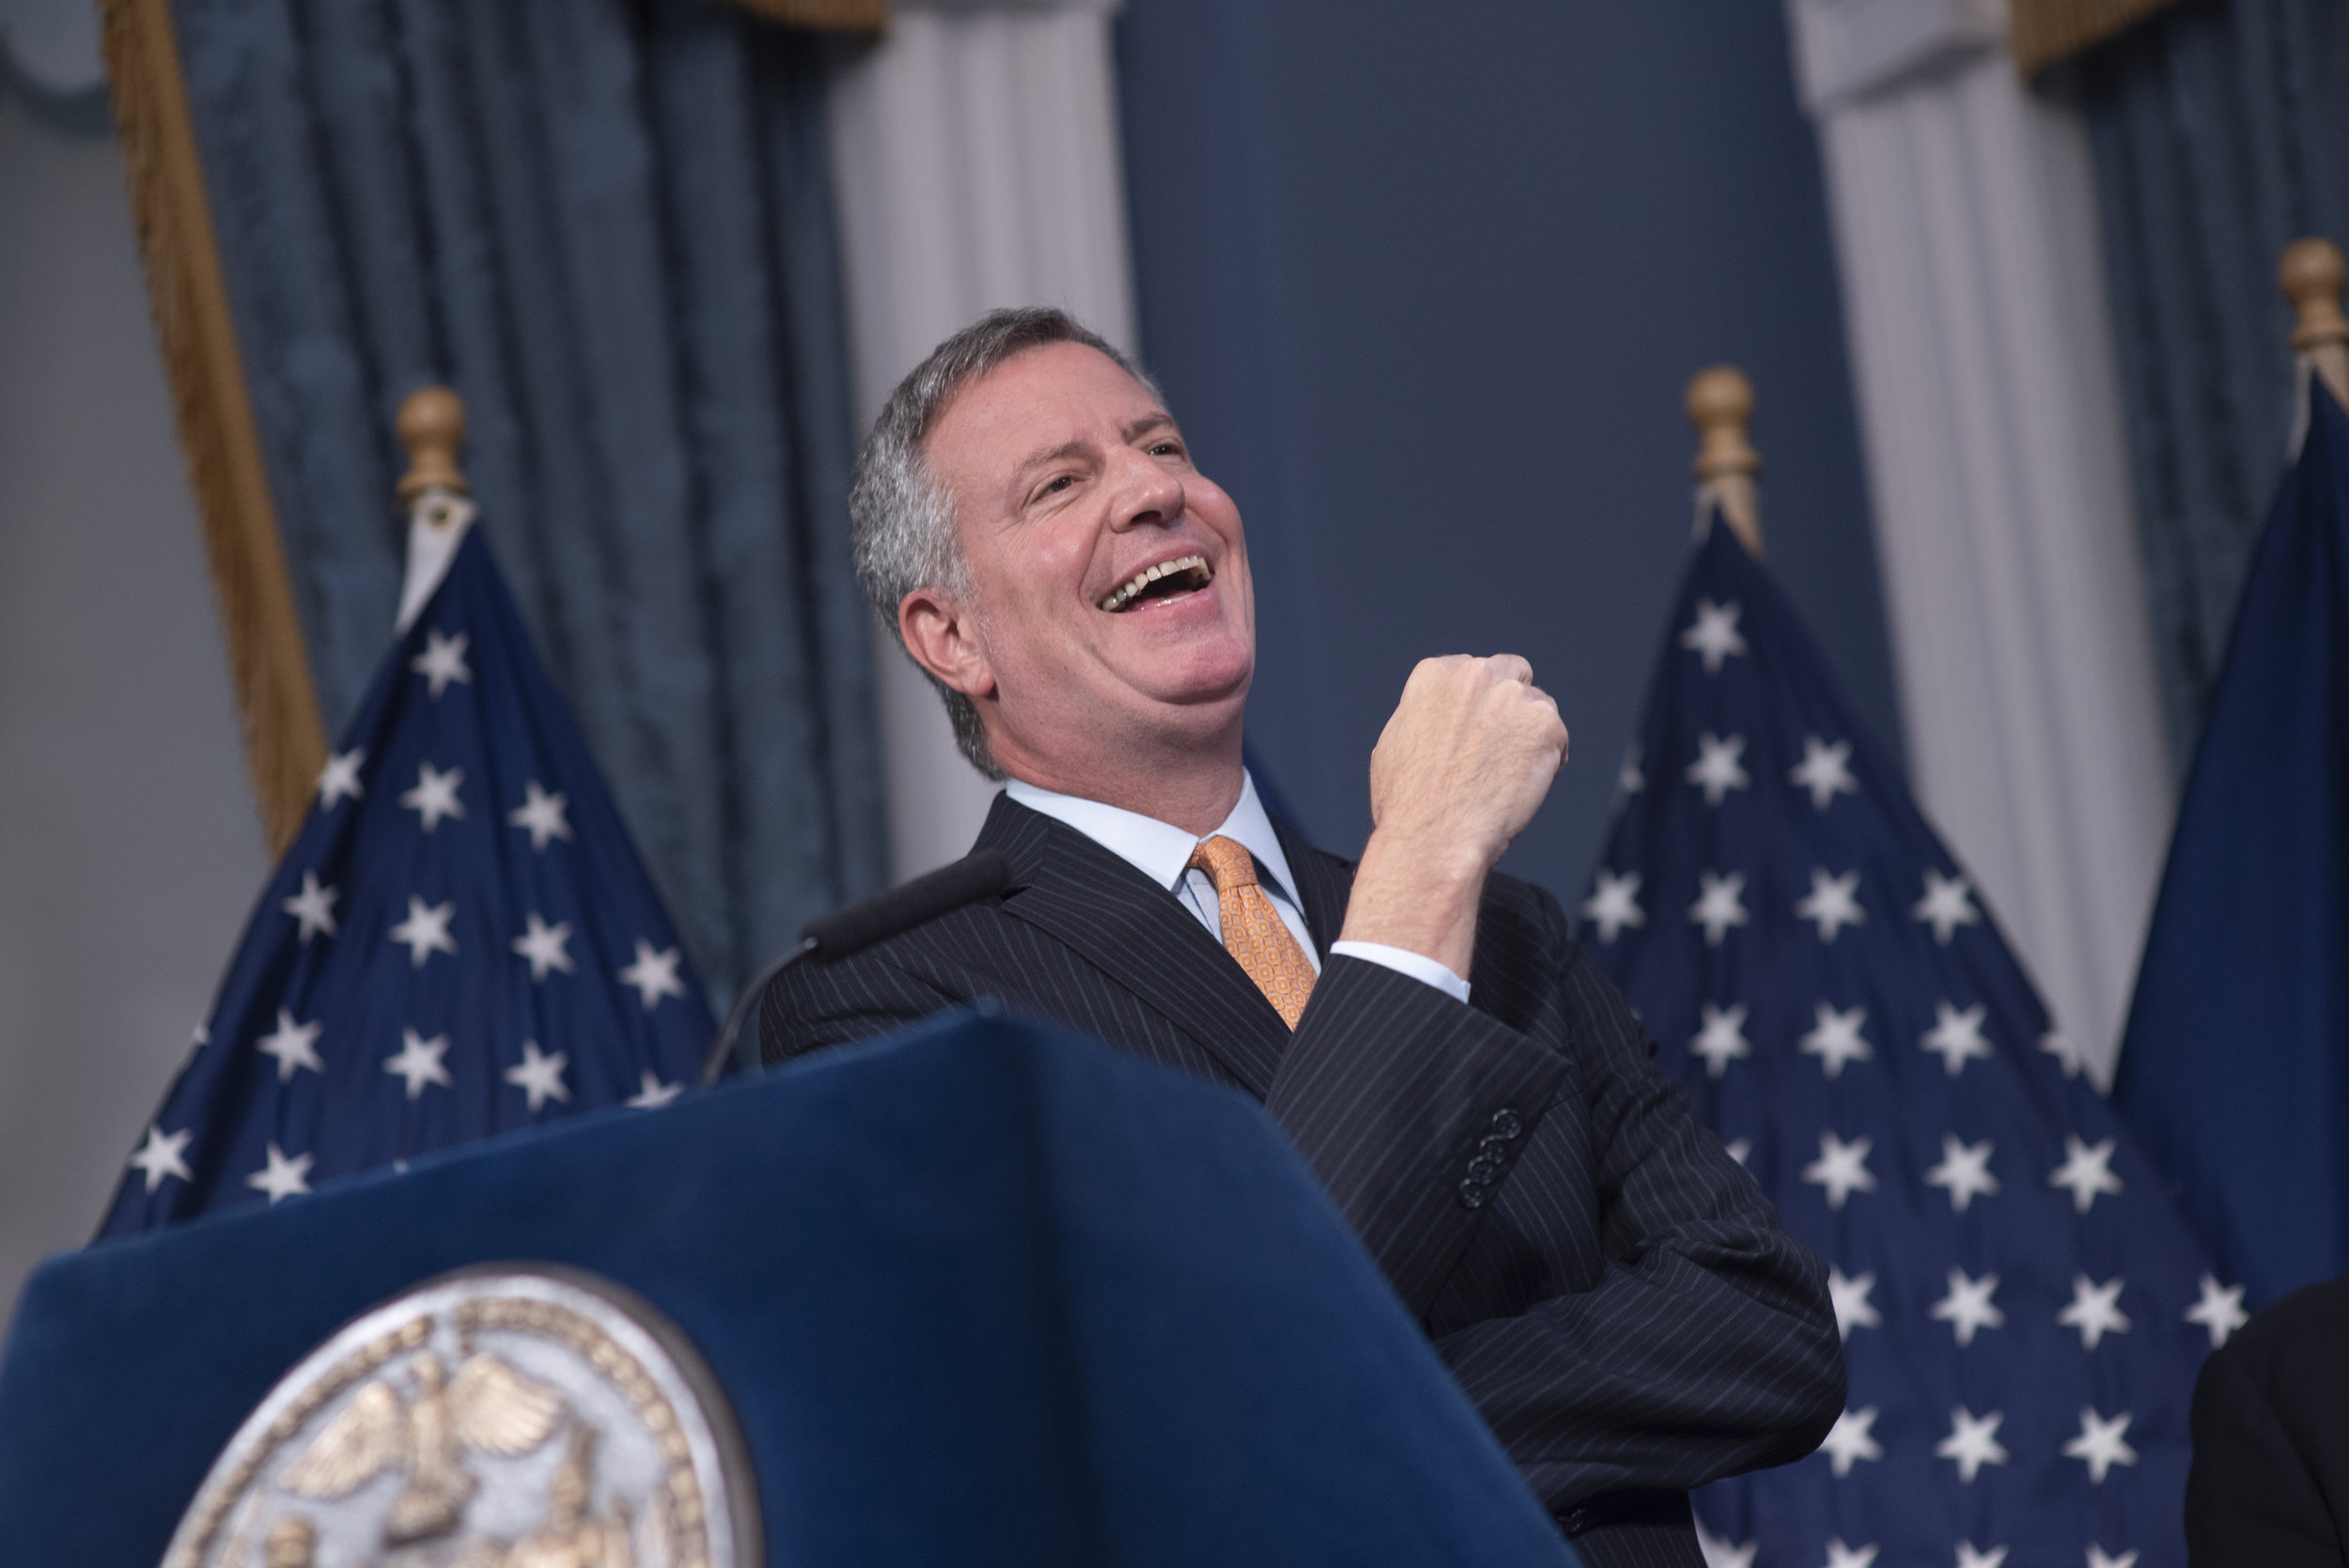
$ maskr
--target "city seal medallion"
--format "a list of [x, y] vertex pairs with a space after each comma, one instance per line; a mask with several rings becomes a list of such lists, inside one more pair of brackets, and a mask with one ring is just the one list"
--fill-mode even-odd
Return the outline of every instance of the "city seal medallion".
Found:
[[169, 1543], [164, 1568], [753, 1568], [762, 1560], [754, 1490], [728, 1406], [697, 1353], [674, 1325], [633, 1293], [582, 1271], [543, 1265], [504, 1264], [466, 1269], [425, 1282], [360, 1315], [291, 1369], [249, 1416], [214, 1464]]

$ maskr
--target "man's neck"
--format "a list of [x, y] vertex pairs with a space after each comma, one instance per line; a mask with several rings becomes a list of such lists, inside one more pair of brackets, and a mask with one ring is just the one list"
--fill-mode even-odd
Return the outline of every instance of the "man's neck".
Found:
[[1238, 755], [1208, 759], [1186, 758], [1173, 767], [1140, 772], [1121, 768], [1051, 769], [1028, 761], [1005, 765], [1007, 773], [1037, 787], [1128, 811], [1176, 826], [1197, 836], [1208, 835], [1224, 823], [1240, 800], [1245, 777]]

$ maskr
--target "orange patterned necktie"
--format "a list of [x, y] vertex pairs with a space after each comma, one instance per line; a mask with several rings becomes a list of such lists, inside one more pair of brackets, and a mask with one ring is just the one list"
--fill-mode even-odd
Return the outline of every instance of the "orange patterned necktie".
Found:
[[1308, 958], [1257, 879], [1253, 860], [1248, 848], [1228, 837], [1215, 836], [1199, 843], [1188, 866], [1205, 871], [1218, 888], [1222, 943], [1293, 1031], [1296, 1027], [1317, 977]]

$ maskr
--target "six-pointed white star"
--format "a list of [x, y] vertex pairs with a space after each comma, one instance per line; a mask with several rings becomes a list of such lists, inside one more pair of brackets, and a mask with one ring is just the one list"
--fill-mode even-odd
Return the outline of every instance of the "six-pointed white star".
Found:
[[472, 674], [464, 660], [470, 635], [460, 631], [453, 637], [444, 637], [438, 629], [427, 629], [427, 648], [411, 661], [411, 669], [428, 678], [430, 697], [438, 700], [450, 683], [472, 684]]
[[675, 947], [656, 952], [645, 939], [639, 939], [634, 943], [635, 961], [618, 971], [618, 979], [638, 990], [644, 1008], [649, 1013], [665, 995], [682, 998], [688, 993], [677, 971], [682, 960], [681, 951]]
[[428, 907], [420, 897], [410, 895], [407, 918], [391, 928], [387, 939], [409, 947], [412, 967], [422, 967], [432, 952], [457, 955], [458, 947], [449, 929], [456, 908], [454, 901]]
[[1994, 1145], [1989, 1140], [1970, 1146], [1952, 1135], [1943, 1136], [1943, 1160], [1926, 1172], [1926, 1184], [1947, 1188], [1954, 1212], [1966, 1212], [1973, 1197], [1994, 1195], [1999, 1191], [1999, 1183], [1987, 1168]]
[[1688, 908], [1689, 921], [1703, 926], [1708, 945], [1719, 945], [1729, 928], [1747, 924], [1750, 917], [1741, 901], [1745, 879], [1743, 873], [1733, 873], [1723, 877], [1711, 872], [1701, 872], [1700, 898]]
[[2092, 1483], [2101, 1484], [2113, 1465], [2135, 1466], [2139, 1456], [2123, 1436], [2134, 1416], [2127, 1411], [2108, 1421], [2092, 1408], [2082, 1408], [2080, 1435], [2066, 1443], [2061, 1451], [2064, 1456], [2083, 1460], [2088, 1466]]
[[1871, 1568], [1879, 1553], [1879, 1546], [1873, 1543], [1855, 1547], [1845, 1545], [1841, 1539], [1830, 1537], [1827, 1544], [1828, 1555], [1825, 1568]]
[[1869, 1299], [1876, 1279], [1874, 1273], [1864, 1273], [1853, 1278], [1845, 1278], [1837, 1267], [1830, 1266], [1828, 1283], [1831, 1304], [1837, 1319], [1840, 1338], [1846, 1339], [1854, 1327], [1875, 1327], [1881, 1326], [1881, 1314]]
[[277, 1060], [280, 1083], [289, 1081], [298, 1069], [305, 1068], [323, 1074], [323, 1065], [314, 1048], [322, 1031], [322, 1021], [314, 1020], [306, 1024], [298, 1024], [289, 1011], [282, 1008], [277, 1011], [277, 1028], [256, 1043], [257, 1051]]
[[566, 814], [568, 798], [563, 792], [548, 793], [536, 779], [525, 784], [525, 801], [507, 815], [508, 824], [528, 831], [534, 851], [543, 851], [552, 839], [570, 840], [572, 836]]
[[1732, 736], [1723, 740], [1708, 732], [1699, 737], [1700, 757], [1686, 769], [1686, 781], [1702, 788], [1708, 806], [1719, 807], [1728, 790], [1748, 788], [1750, 781], [1740, 761], [1746, 743], [1743, 736]]
[[567, 921], [549, 925], [535, 909], [526, 916], [527, 927], [524, 933], [511, 941], [511, 950], [528, 961], [534, 982], [542, 982], [550, 971], [573, 972], [573, 963], [566, 949], [572, 928]]
[[1968, 1540], [1956, 1543], [1954, 1568], [2001, 1568], [2010, 1549], [2003, 1545], [1985, 1550], [1978, 1550]]
[[1704, 1059], [1710, 1078], [1721, 1078], [1731, 1059], [1750, 1057], [1750, 1048], [1741, 1030], [1749, 1010], [1741, 1003], [1723, 1010], [1708, 1003], [1702, 1006], [1703, 1027], [1690, 1043], [1691, 1053]]
[[1937, 1004], [1937, 1024], [1920, 1040], [1920, 1048], [1941, 1056], [1949, 1077], [1959, 1076], [1968, 1059], [1992, 1059], [1994, 1049], [1981, 1032], [1986, 1017], [1986, 1004], [1978, 1004], [1961, 1011], [1944, 1001]]
[[335, 886], [320, 884], [314, 871], [304, 870], [301, 891], [282, 901], [283, 910], [300, 923], [299, 941], [305, 946], [315, 935], [322, 932], [331, 938], [338, 932], [333, 907], [340, 893]]
[[568, 1063], [568, 1054], [564, 1052], [543, 1053], [536, 1042], [527, 1040], [523, 1042], [524, 1060], [521, 1063], [506, 1071], [503, 1076], [506, 1081], [523, 1090], [527, 1096], [529, 1112], [537, 1113], [549, 1098], [568, 1104], [569, 1094], [562, 1078]]
[[420, 764], [417, 784], [398, 797], [401, 807], [418, 812], [423, 831], [430, 834], [445, 817], [463, 818], [466, 815], [458, 792], [464, 776], [462, 768], [453, 768], [444, 772], [437, 770], [428, 761]]
[[350, 752], [331, 754], [320, 771], [317, 784], [319, 809], [330, 812], [341, 800], [364, 798], [365, 791], [360, 773], [366, 755], [365, 748], [355, 748]]
[[152, 1194], [166, 1177], [191, 1180], [192, 1172], [182, 1157], [192, 1136], [190, 1127], [170, 1135], [163, 1134], [159, 1126], [150, 1126], [144, 1143], [128, 1161], [129, 1167], [143, 1172], [146, 1192]]
[[2091, 1544], [2086, 1547], [2086, 1568], [2135, 1568], [2139, 1553], [2135, 1549], [2129, 1549], [2115, 1555], [2108, 1555], [2098, 1545]]
[[1741, 1545], [1713, 1535], [1699, 1519], [1695, 1525], [1699, 1548], [1707, 1568], [1752, 1568], [1758, 1550], [1758, 1541], [1750, 1541]]
[[1719, 672], [1726, 658], [1743, 656], [1748, 650], [1746, 643], [1736, 627], [1742, 611], [1736, 602], [1718, 605], [1709, 600], [1700, 599], [1696, 611], [1696, 620], [1681, 633], [1680, 644], [1685, 648], [1699, 653], [1708, 675]]
[[1857, 1460], [1879, 1461], [1882, 1457], [1882, 1447], [1871, 1435], [1871, 1429], [1879, 1413], [1878, 1407], [1873, 1405], [1855, 1411], [1847, 1408], [1838, 1419], [1826, 1437], [1821, 1441], [1819, 1451], [1828, 1455], [1833, 1473], [1840, 1479], [1848, 1476]]
[[664, 1083], [649, 1069], [640, 1075], [640, 1092], [624, 1102], [628, 1107], [646, 1110], [656, 1109], [668, 1105], [682, 1094], [684, 1087], [683, 1082]]
[[1983, 1465], [2005, 1465], [2010, 1457], [2007, 1450], [1996, 1441], [1996, 1433], [2004, 1417], [1999, 1410], [1978, 1419], [1963, 1406], [1953, 1408], [1951, 1433], [1935, 1447], [1935, 1456], [1957, 1462], [1961, 1482], [1971, 1484]]
[[1865, 1164], [1873, 1141], [1863, 1136], [1845, 1143], [1831, 1131], [1822, 1131], [1820, 1139], [1821, 1157], [1803, 1168], [1802, 1180], [1824, 1187], [1829, 1208], [1840, 1210], [1852, 1191], [1875, 1191], [1877, 1182]]
[[1945, 877], [1936, 869], [1928, 868], [1923, 872], [1925, 893], [1912, 908], [1912, 917], [1932, 926], [1937, 943], [1946, 946], [1952, 941], [1956, 926], [1979, 924], [1980, 914], [1971, 901], [1969, 884], [1966, 877]]
[[2039, 1048], [2045, 1053], [2056, 1057], [2066, 1079], [2077, 1078], [2086, 1066], [2084, 1054], [2073, 1039], [2059, 1032], [2051, 1032], [2043, 1036]]
[[1640, 794], [1644, 790], [1646, 784], [1639, 744], [1635, 741], [1628, 746], [1619, 768], [1618, 790], [1626, 796]]
[[2243, 1305], [2245, 1286], [2222, 1287], [2214, 1276], [2206, 1272], [2201, 1276], [2200, 1300], [2184, 1313], [2185, 1321], [2200, 1325], [2208, 1330], [2213, 1350], [2222, 1347], [2232, 1331], [2249, 1322]]
[[1808, 789], [1816, 811], [1826, 812], [1838, 793], [1857, 793], [1857, 783], [1848, 766], [1852, 744], [1847, 740], [1828, 744], [1815, 736], [1805, 737], [1805, 753], [1801, 762], [1789, 773], [1790, 782]]
[[1856, 870], [1838, 877], [1830, 876], [1823, 867], [1812, 871], [1812, 892], [1795, 905], [1795, 913], [1801, 919], [1817, 922], [1820, 939], [1831, 943], [1843, 926], [1864, 924], [1867, 915], [1856, 897], [1860, 874]]
[[1873, 1059], [1873, 1048], [1860, 1032], [1867, 1012], [1860, 1006], [1840, 1012], [1825, 1001], [1815, 1004], [1815, 1028], [1803, 1035], [1797, 1045], [1800, 1052], [1819, 1056], [1826, 1076], [1835, 1079], [1849, 1062]]
[[1929, 1310], [1933, 1319], [1952, 1323], [1955, 1342], [1960, 1347], [1969, 1346], [1978, 1329], [2002, 1327], [2006, 1320], [2003, 1312], [1991, 1300], [1999, 1281], [1996, 1273], [1974, 1280], [1954, 1267], [1949, 1271], [1949, 1293]]
[[2087, 1215], [2098, 1194], [2118, 1194], [2123, 1190], [2123, 1181], [2108, 1168], [2118, 1141], [2110, 1138], [2092, 1146], [2084, 1143], [2076, 1134], [2065, 1136], [2066, 1162], [2050, 1174], [2049, 1185], [2071, 1189], [2077, 1214]]
[[2093, 1284], [2086, 1274], [2076, 1275], [2073, 1301], [2060, 1312], [2056, 1321], [2061, 1326], [2078, 1328], [2084, 1349], [2094, 1351], [2105, 1333], [2123, 1333], [2129, 1330], [2132, 1322], [2117, 1306], [2124, 1281], [2118, 1276], [2102, 1285]]
[[450, 1045], [450, 1036], [443, 1034], [425, 1041], [414, 1029], [404, 1029], [402, 1050], [384, 1061], [384, 1071], [404, 1079], [407, 1099], [416, 1100], [428, 1083], [449, 1088], [453, 1081], [443, 1060]]
[[287, 1197], [309, 1194], [307, 1175], [314, 1162], [315, 1156], [307, 1153], [289, 1158], [283, 1154], [276, 1142], [267, 1143], [266, 1167], [246, 1176], [245, 1185], [265, 1193], [272, 1206]]
[[1596, 924], [1602, 943], [1612, 943], [1623, 929], [1642, 927], [1646, 918], [1636, 898], [1643, 877], [1638, 870], [1619, 875], [1603, 870], [1597, 873], [1594, 892], [1580, 908], [1584, 918]]

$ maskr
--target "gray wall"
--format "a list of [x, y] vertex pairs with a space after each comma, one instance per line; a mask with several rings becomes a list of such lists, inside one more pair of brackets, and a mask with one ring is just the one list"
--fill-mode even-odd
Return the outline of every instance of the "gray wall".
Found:
[[24, 1275], [42, 1255], [86, 1242], [130, 1152], [183, 1054], [268, 867], [242, 763], [221, 639], [137, 263], [117, 148], [90, 115], [54, 116], [0, 79], [0, 1316], [11, 1312]]
[[1599, 5], [1513, 0], [1406, 6], [1387, 0], [1128, 0], [1120, 25], [1121, 86], [1142, 347], [1208, 473], [1234, 493], [1247, 518], [1259, 591], [1260, 665], [1250, 715], [1253, 751], [1309, 831], [1331, 850], [1353, 853], [1368, 831], [1366, 758], [1414, 660], [1428, 654], [1509, 650], [1527, 655], [1574, 732], [1573, 755], [1548, 805], [1503, 863], [1579, 904], [1688, 545], [1693, 439], [1680, 410], [1687, 377], [1709, 362], [1738, 362], [1756, 382], [1770, 564], [1824, 644], [1850, 699], [1895, 755], [1900, 744], [1817, 143], [1797, 103], [1781, 8], [1689, 0]]

